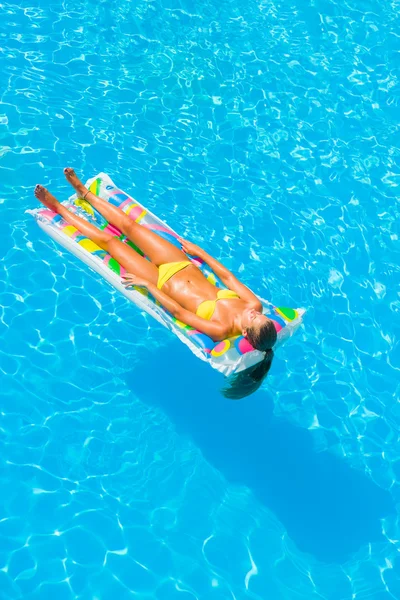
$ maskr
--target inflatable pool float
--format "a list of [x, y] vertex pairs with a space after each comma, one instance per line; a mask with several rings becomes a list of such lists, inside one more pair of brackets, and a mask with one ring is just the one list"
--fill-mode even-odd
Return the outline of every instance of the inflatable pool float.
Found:
[[[105, 251], [83, 235], [59, 215], [46, 207], [27, 211], [35, 217], [39, 226], [44, 232], [105, 279], [131, 302], [152, 316], [160, 323], [171, 330], [197, 356], [225, 375], [229, 376], [252, 366], [263, 359], [264, 353], [254, 349], [242, 334], [216, 343], [210, 337], [179, 321], [166, 311], [147, 291], [140, 288], [127, 289], [122, 285], [121, 278], [125, 273], [124, 268]], [[134, 221], [155, 232], [181, 249], [177, 233], [143, 206], [116, 186], [107, 174], [102, 173], [91, 179], [85, 184], [93, 193], [123, 210]], [[273, 320], [277, 331], [277, 341], [275, 348], [291, 335], [301, 324], [304, 310], [275, 306], [261, 298], [264, 309], [264, 314]], [[110, 224], [86, 201], [74, 195], [62, 204], [90, 222], [116, 236], [142, 254], [136, 246], [122, 235], [120, 231]], [[226, 288], [212, 270], [200, 258], [187, 255], [189, 259], [199, 268], [211, 283], [221, 288]]]

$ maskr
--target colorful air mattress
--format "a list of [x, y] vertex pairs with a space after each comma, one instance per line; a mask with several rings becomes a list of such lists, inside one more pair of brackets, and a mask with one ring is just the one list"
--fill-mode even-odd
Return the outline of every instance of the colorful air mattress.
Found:
[[[28, 211], [34, 215], [39, 226], [52, 238], [98, 273], [132, 302], [151, 315], [159, 322], [173, 331], [181, 341], [187, 345], [196, 356], [207, 362], [226, 376], [245, 369], [262, 360], [264, 354], [254, 349], [242, 335], [216, 342], [206, 335], [177, 320], [167, 311], [145, 290], [137, 288], [127, 289], [122, 285], [121, 278], [125, 272], [124, 268], [105, 251], [83, 235], [59, 215], [46, 208]], [[121, 209], [132, 219], [181, 248], [177, 234], [168, 226], [130, 196], [115, 186], [106, 174], [101, 173], [86, 183], [92, 192]], [[292, 334], [300, 326], [304, 309], [278, 308], [260, 298], [263, 303], [265, 314], [274, 320], [278, 336], [277, 345]], [[122, 235], [120, 231], [110, 224], [87, 202], [74, 195], [62, 204], [102, 229], [106, 230], [119, 238], [141, 254], [140, 250]], [[225, 287], [207, 265], [198, 257], [187, 257], [201, 270], [210, 282], [221, 288]]]

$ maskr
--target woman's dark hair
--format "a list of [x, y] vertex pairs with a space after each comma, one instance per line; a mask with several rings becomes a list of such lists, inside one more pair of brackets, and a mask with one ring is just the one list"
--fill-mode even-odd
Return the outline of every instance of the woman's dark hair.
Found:
[[234, 375], [229, 380], [229, 386], [222, 390], [223, 395], [227, 398], [234, 399], [240, 399], [254, 393], [260, 386], [262, 382], [267, 375], [270, 369], [274, 355], [273, 349], [269, 349], [265, 353], [263, 360], [249, 368]]
[[256, 349], [262, 351], [266, 351], [272, 349], [277, 339], [277, 334], [276, 329], [274, 323], [271, 319], [267, 319], [260, 327], [249, 327], [247, 330], [247, 339], [250, 344]]

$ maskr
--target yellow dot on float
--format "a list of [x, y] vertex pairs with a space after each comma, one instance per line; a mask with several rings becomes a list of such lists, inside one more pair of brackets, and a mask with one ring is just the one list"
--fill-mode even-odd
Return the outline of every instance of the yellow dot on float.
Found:
[[101, 248], [91, 240], [87, 238], [84, 238], [78, 242], [80, 246], [81, 246], [86, 250], [91, 253], [96, 251], [101, 250]]
[[230, 341], [227, 339], [217, 344], [211, 352], [211, 355], [215, 357], [219, 357], [226, 353], [227, 351], [230, 347]]
[[62, 229], [63, 233], [70, 237], [76, 232], [77, 232], [77, 230], [74, 226], [70, 225], [68, 225]]
[[79, 198], [77, 198], [74, 203], [77, 207], [78, 206], [86, 212], [92, 216], [94, 216], [94, 211], [92, 207], [89, 203], [89, 202], [83, 199]]

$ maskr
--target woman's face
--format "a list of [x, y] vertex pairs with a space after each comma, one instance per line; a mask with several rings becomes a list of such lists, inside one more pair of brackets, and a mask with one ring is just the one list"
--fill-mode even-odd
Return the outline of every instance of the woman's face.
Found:
[[254, 327], [256, 328], [261, 326], [268, 318], [260, 312], [252, 308], [246, 308], [242, 314], [242, 330], [246, 330], [250, 327]]

